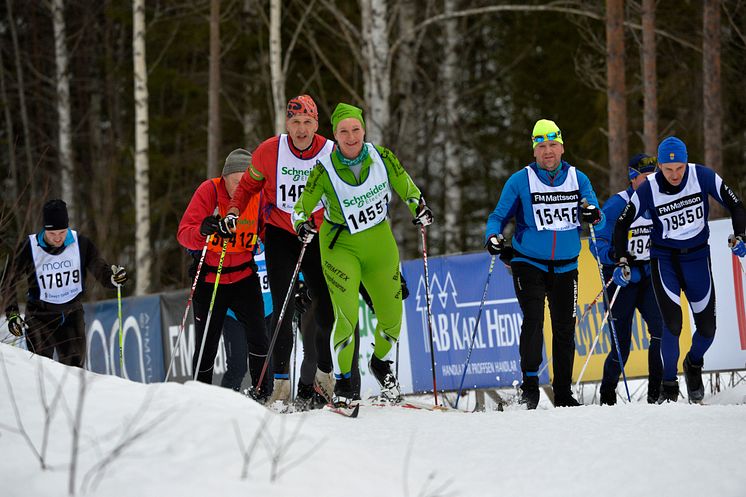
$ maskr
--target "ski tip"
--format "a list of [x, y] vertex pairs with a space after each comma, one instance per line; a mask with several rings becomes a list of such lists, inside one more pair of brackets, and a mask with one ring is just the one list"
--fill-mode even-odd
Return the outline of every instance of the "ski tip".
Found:
[[326, 409], [334, 413], [350, 418], [357, 418], [359, 413], [359, 409], [360, 405], [358, 404], [351, 408], [335, 407], [327, 404]]

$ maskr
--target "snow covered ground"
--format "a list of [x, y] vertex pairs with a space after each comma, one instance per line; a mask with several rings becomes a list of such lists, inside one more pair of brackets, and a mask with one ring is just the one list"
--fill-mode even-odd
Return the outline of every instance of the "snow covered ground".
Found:
[[[534, 412], [510, 409], [503, 412], [469, 413], [363, 407], [357, 420], [322, 411], [287, 415], [274, 414], [233, 391], [194, 383], [145, 385], [85, 372], [83, 403], [78, 403], [82, 373], [6, 345], [0, 347], [0, 496], [67, 496], [71, 479], [77, 495], [126, 496], [400, 496], [404, 497], [465, 496], [746, 496], [746, 474], [742, 463], [746, 444], [746, 384], [706, 399], [708, 406], [627, 404], [610, 407], [589, 406], [571, 409], [553, 409], [545, 402]], [[77, 458], [72, 458], [76, 419], [80, 422]], [[45, 420], [50, 418], [47, 447], [43, 447]], [[28, 440], [19, 433], [19, 418]]]

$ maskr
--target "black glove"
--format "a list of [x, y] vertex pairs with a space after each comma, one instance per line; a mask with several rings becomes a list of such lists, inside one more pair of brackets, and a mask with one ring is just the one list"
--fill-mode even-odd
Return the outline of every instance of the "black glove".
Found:
[[115, 286], [122, 286], [128, 279], [128, 277], [124, 267], [115, 265], [112, 265], [111, 268], [112, 274], [111, 279], [111, 283]]
[[235, 237], [236, 225], [238, 217], [234, 214], [227, 214], [223, 219], [219, 220], [217, 231], [221, 238], [227, 239], [231, 239]]
[[307, 286], [304, 281], [299, 281], [296, 288], [296, 291], [294, 295], [295, 307], [298, 313], [302, 314], [306, 312], [312, 303], [312, 299], [309, 291]]
[[27, 325], [17, 310], [6, 310], [6, 317], [8, 321], [8, 328], [11, 334], [17, 337], [21, 337], [23, 334], [23, 332]]
[[491, 235], [488, 239], [485, 245], [488, 252], [492, 255], [499, 255], [503, 250], [505, 246], [505, 241], [503, 235], [499, 234], [500, 235]]
[[600, 210], [594, 205], [589, 204], [580, 207], [580, 212], [581, 220], [592, 225], [596, 225], [600, 222], [601, 218]]
[[434, 218], [432, 212], [425, 202], [424, 197], [421, 196], [419, 202], [418, 206], [415, 213], [415, 217], [412, 222], [416, 226], [428, 226], [433, 223]]
[[200, 229], [200, 234], [206, 237], [214, 234], [218, 232], [220, 219], [218, 215], [212, 215], [204, 218], [201, 224]]
[[297, 227], [298, 238], [302, 243], [307, 244], [311, 243], [313, 237], [317, 234], [317, 230], [313, 223], [313, 220], [309, 220], [304, 222]]

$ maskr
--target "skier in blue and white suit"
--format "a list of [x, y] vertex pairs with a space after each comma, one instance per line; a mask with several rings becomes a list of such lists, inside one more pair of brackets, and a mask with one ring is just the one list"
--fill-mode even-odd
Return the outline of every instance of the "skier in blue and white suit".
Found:
[[[627, 236], [627, 249], [636, 259], [630, 262], [631, 269], [629, 281], [625, 280], [615, 281], [608, 289], [609, 295], [614, 295], [617, 286], [621, 286], [611, 311], [611, 315], [617, 335], [623, 363], [626, 364], [630, 351], [633, 319], [635, 310], [639, 310], [647, 325], [650, 336], [648, 355], [648, 367], [649, 375], [647, 399], [648, 403], [654, 403], [658, 401], [662, 377], [662, 364], [660, 350], [663, 320], [656, 302], [650, 272], [650, 237], [653, 223], [646, 211], [631, 226]], [[607, 281], [612, 277], [616, 261], [613, 256], [611, 241], [616, 221], [634, 193], [656, 169], [657, 159], [644, 154], [638, 154], [631, 158], [628, 164], [628, 176], [631, 184], [627, 189], [612, 196], [604, 204], [603, 211], [608, 221], [603, 230], [596, 230], [597, 245], [591, 247], [591, 252], [601, 260], [604, 277]], [[614, 405], [616, 401], [616, 389], [621, 371], [615, 344], [612, 340], [611, 348], [605, 361], [600, 391], [600, 401], [602, 405]]]
[[[515, 216], [516, 228], [512, 243], [514, 254], [511, 264], [515, 290], [523, 315], [520, 342], [521, 367], [523, 375], [521, 402], [529, 409], [535, 409], [539, 401], [538, 372], [542, 362], [544, 307], [545, 298], [548, 298], [552, 325], [553, 385], [555, 406], [576, 406], [580, 404], [572, 397], [571, 388], [575, 346], [574, 336], [576, 317], [578, 266], [577, 260], [580, 252], [581, 221], [592, 223], [599, 229], [604, 228], [605, 218], [599, 209], [595, 193], [587, 176], [560, 158], [565, 151], [561, 131], [554, 122], [542, 119], [536, 123], [532, 135], [535, 161], [512, 175], [504, 185], [498, 204], [488, 218], [486, 230], [486, 249], [494, 256], [505, 250], [503, 231], [510, 220]], [[581, 199], [586, 199], [590, 206], [581, 206]]]
[[627, 234], [632, 223], [646, 211], [650, 213], [653, 224], [651, 236], [651, 270], [656, 299], [666, 326], [662, 337], [663, 381], [659, 403], [678, 400], [677, 364], [679, 356], [679, 337], [682, 326], [680, 294], [683, 289], [693, 311], [696, 330], [692, 338], [692, 346], [684, 360], [684, 372], [690, 402], [701, 402], [704, 392], [701, 375], [705, 353], [713, 342], [716, 328], [715, 307], [715, 291], [712, 278], [709, 245], [708, 194], [730, 211], [734, 233], [731, 249], [739, 258], [746, 255], [745, 233], [746, 229], [746, 212], [740, 199], [715, 172], [701, 165], [689, 163], [685, 144], [677, 137], [668, 137], [659, 144], [658, 151], [659, 170], [638, 188], [616, 223], [613, 241], [616, 255], [620, 258], [614, 273], [624, 273], [634, 256], [628, 253]]

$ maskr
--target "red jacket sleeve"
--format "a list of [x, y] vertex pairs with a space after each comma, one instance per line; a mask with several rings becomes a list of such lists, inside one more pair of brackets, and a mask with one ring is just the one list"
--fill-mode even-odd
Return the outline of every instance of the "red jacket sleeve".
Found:
[[266, 141], [258, 146], [256, 150], [252, 153], [252, 161], [250, 166], [243, 174], [230, 202], [229, 209], [235, 208], [239, 212], [243, 212], [252, 196], [261, 191], [264, 185], [265, 179], [255, 179], [250, 172], [252, 168], [258, 170], [266, 179], [266, 173], [263, 169], [262, 165], [267, 163], [266, 156], [270, 152], [270, 147], [266, 146]]
[[205, 244], [206, 237], [200, 234], [200, 226], [205, 217], [214, 214], [217, 207], [217, 192], [215, 186], [211, 180], [207, 180], [198, 187], [180, 221], [177, 233], [177, 239], [180, 244], [190, 250], [201, 250]]

